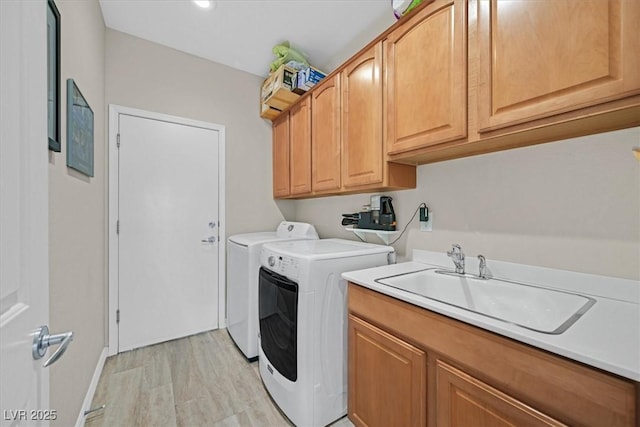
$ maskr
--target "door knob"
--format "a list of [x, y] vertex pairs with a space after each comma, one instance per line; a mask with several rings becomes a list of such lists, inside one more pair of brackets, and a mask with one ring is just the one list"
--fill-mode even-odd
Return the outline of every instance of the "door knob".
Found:
[[45, 361], [43, 367], [47, 367], [56, 362], [66, 351], [73, 338], [73, 332], [71, 331], [59, 334], [49, 334], [49, 330], [46, 325], [39, 328], [34, 336], [32, 348], [32, 355], [35, 360], [42, 358], [46, 353], [49, 346], [55, 345], [59, 345], [59, 346], [52, 356]]

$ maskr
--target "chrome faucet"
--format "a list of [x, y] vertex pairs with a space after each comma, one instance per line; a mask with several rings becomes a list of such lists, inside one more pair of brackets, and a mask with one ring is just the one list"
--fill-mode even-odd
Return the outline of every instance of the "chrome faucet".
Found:
[[482, 255], [478, 255], [479, 265], [479, 270], [478, 277], [482, 279], [487, 279], [486, 266], [486, 260], [484, 256]]
[[456, 268], [455, 271], [458, 274], [465, 274], [465, 257], [464, 253], [461, 248], [459, 244], [452, 244], [452, 250], [447, 252], [447, 255], [452, 258], [454, 264]]

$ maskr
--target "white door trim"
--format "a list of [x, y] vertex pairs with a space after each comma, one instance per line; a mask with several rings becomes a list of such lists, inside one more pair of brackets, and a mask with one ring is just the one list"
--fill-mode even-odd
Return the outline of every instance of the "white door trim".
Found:
[[118, 172], [119, 168], [117, 140], [118, 130], [118, 116], [122, 114], [218, 131], [219, 138], [218, 161], [218, 203], [220, 227], [219, 225], [218, 276], [218, 324], [221, 329], [226, 326], [226, 272], [225, 247], [226, 237], [225, 174], [225, 126], [185, 118], [109, 104], [109, 128], [108, 132], [109, 170], [108, 234], [109, 242], [108, 263], [109, 267], [109, 296], [108, 319], [109, 355], [115, 355], [118, 351], [118, 326], [116, 320], [116, 312], [118, 305], [118, 249], [116, 227], [119, 209], [118, 204]]

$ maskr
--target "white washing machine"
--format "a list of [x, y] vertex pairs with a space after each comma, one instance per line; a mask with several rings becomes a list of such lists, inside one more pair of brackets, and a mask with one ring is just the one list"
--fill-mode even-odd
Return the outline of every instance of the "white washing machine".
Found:
[[385, 265], [395, 262], [395, 253], [392, 247], [338, 239], [322, 239], [314, 241], [281, 242], [265, 244], [262, 249], [259, 279], [259, 307], [260, 329], [259, 370], [264, 384], [273, 399], [290, 420], [297, 426], [324, 426], [347, 414], [347, 283], [341, 276], [343, 272]]
[[230, 335], [240, 350], [250, 361], [257, 360], [258, 354], [258, 273], [260, 266], [260, 254], [262, 245], [269, 242], [311, 239], [318, 239], [318, 235], [313, 225], [305, 223], [283, 221], [278, 226], [276, 231], [239, 234], [228, 237], [227, 280], [226, 303], [227, 307], [227, 327]]

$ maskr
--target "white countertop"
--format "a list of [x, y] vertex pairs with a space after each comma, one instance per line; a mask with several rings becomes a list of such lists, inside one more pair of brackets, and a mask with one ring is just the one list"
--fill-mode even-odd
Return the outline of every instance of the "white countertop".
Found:
[[[640, 282], [631, 280], [579, 273], [487, 260], [487, 266], [491, 276], [582, 294], [594, 298], [597, 302], [566, 331], [556, 336], [534, 331], [443, 303], [413, 293], [375, 282], [380, 278], [422, 270], [431, 267], [443, 267], [449, 269], [453, 267], [451, 260], [444, 254], [426, 251], [414, 251], [414, 261], [362, 270], [343, 273], [345, 279], [381, 293], [429, 310], [470, 324], [615, 374], [640, 382]], [[466, 272], [477, 272], [477, 259], [467, 257]]]

